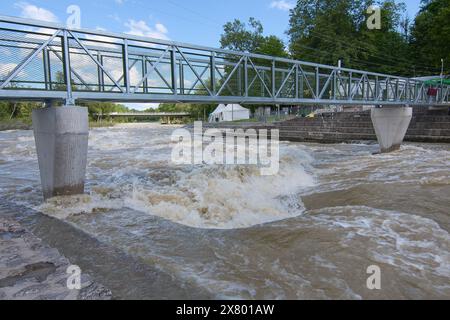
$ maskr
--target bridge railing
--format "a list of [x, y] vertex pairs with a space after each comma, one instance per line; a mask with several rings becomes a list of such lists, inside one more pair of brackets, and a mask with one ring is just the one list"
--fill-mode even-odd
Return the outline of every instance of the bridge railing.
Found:
[[0, 16], [0, 98], [63, 99], [72, 104], [75, 99], [115, 101], [194, 102], [221, 102], [295, 104], [305, 103], [318, 104], [449, 104], [450, 94], [448, 85], [439, 86], [436, 101], [428, 97], [428, 87], [423, 81], [389, 75], [241, 52], [236, 52], [130, 35], [88, 30], [71, 30], [58, 25], [16, 18]]

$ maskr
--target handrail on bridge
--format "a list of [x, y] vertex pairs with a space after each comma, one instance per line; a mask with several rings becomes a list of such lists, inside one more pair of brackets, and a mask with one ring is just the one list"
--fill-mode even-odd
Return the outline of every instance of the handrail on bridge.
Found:
[[81, 29], [69, 29], [61, 25], [19, 18], [0, 16], [0, 99], [65, 100], [67, 104], [74, 104], [76, 100], [118, 101], [125, 102], [171, 102], [287, 104], [344, 104], [409, 105], [450, 105], [449, 84], [440, 84], [437, 88], [437, 95], [434, 99], [428, 95], [429, 85], [420, 80], [377, 73], [249, 53], [231, 51], [131, 35]]

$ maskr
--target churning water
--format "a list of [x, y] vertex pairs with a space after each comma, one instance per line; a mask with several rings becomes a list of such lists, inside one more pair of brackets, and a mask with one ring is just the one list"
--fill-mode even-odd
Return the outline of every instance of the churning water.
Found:
[[[162, 283], [165, 298], [176, 297], [180, 288], [189, 288], [187, 295], [196, 298], [198, 289], [210, 298], [293, 299], [450, 298], [450, 145], [405, 144], [401, 151], [384, 155], [373, 155], [378, 146], [370, 144], [340, 144], [332, 145], [281, 143], [279, 175], [262, 177], [258, 168], [247, 166], [177, 166], [170, 163], [172, 147], [169, 137], [175, 128], [153, 125], [125, 125], [112, 128], [93, 129], [90, 134], [87, 195], [55, 198], [42, 205], [38, 168], [32, 131], [12, 131], [0, 133], [0, 189], [2, 201], [31, 207], [78, 229], [101, 242], [142, 262], [162, 274], [170, 275], [171, 281]], [[117, 289], [116, 295], [121, 298], [146, 298], [143, 290], [133, 287], [134, 274], [130, 272], [117, 283], [104, 283]], [[372, 265], [380, 266], [382, 273], [382, 290], [373, 292], [366, 288], [367, 268]], [[154, 274], [138, 281], [143, 286], [153, 287], [147, 296], [158, 297], [158, 288], [151, 285], [158, 276]], [[104, 265], [101, 272], [118, 274], [127, 270], [119, 265]], [[79, 255], [89, 251], [81, 242], [76, 249]]]

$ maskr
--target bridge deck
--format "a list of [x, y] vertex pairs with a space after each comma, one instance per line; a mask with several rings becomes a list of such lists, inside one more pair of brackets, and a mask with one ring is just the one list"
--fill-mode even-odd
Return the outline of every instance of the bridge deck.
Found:
[[411, 105], [450, 105], [450, 85], [439, 84], [437, 97], [430, 99], [427, 93], [429, 86], [424, 81], [376, 73], [261, 55], [217, 49], [129, 35], [89, 30], [69, 30], [64, 26], [25, 19], [0, 16], [0, 99], [65, 100], [69, 105], [78, 100], [89, 100], [123, 102], [250, 103], [261, 104], [329, 104], [350, 105], [354, 104]]

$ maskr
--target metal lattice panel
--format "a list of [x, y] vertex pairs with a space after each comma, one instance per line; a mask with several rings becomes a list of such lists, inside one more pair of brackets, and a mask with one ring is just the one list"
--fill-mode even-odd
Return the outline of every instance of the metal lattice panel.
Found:
[[429, 87], [423, 81], [393, 76], [267, 56], [222, 50], [147, 38], [89, 30], [69, 30], [62, 26], [16, 18], [0, 17], [0, 98], [63, 99], [72, 104], [75, 99], [119, 101], [227, 103], [231, 102], [287, 104], [380, 104], [405, 105], [450, 104], [449, 85], [438, 85], [438, 94], [435, 101], [430, 101], [427, 92]]

